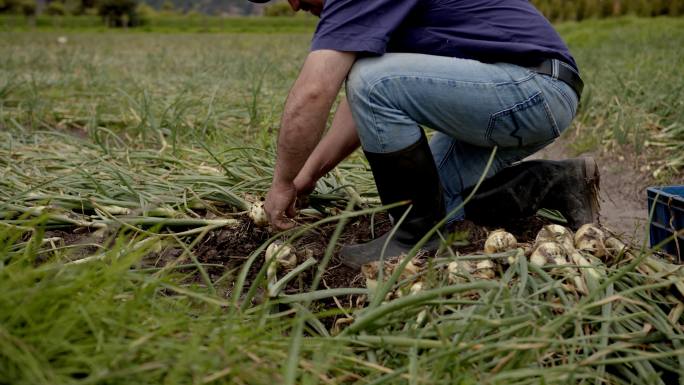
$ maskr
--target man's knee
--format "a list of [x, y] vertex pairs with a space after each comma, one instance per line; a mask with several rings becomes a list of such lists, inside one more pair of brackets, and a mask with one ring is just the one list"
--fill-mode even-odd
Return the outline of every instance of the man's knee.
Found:
[[367, 59], [359, 59], [353, 65], [347, 77], [346, 84], [346, 90], [347, 96], [351, 105], [358, 103], [359, 97], [367, 93], [368, 84], [363, 75], [365, 65], [364, 62]]
[[383, 70], [383, 57], [375, 57], [373, 58], [363, 58], [356, 61], [347, 77], [346, 86], [346, 90], [349, 101], [352, 106], [360, 104], [363, 105], [370, 103], [371, 93], [383, 91], [377, 87], [388, 77], [387, 71]]

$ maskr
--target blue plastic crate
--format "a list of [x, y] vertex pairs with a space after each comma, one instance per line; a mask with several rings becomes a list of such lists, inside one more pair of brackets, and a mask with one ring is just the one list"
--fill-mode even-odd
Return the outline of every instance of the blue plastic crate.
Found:
[[678, 259], [679, 263], [683, 261], [684, 253], [684, 186], [680, 185], [678, 186], [652, 187], [647, 189], [649, 212], [650, 214], [655, 202], [655, 207], [650, 225], [650, 239], [652, 247], [658, 245], [670, 237], [671, 240], [662, 246], [662, 250]]

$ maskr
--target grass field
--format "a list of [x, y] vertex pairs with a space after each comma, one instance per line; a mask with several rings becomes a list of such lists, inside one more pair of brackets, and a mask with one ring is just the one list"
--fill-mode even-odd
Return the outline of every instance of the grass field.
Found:
[[578, 151], [601, 145], [608, 151], [630, 151], [650, 154], [651, 159], [665, 157], [660, 164], [660, 170], [668, 171], [669, 175], [663, 176], [663, 181], [682, 180], [681, 171], [684, 164], [684, 135], [682, 127], [684, 123], [684, 84], [678, 75], [684, 72], [684, 50], [678, 47], [682, 40], [682, 19], [659, 19], [655, 21], [628, 19], [615, 19], [607, 21], [589, 21], [579, 24], [565, 24], [560, 27], [561, 33], [567, 40], [581, 67], [589, 85], [574, 133], [577, 137], [576, 147]]
[[[176, 33], [180, 32], [207, 33], [308, 33], [316, 26], [317, 19], [312, 16], [297, 15], [297, 17], [215, 17], [198, 14], [196, 15], [160, 15], [147, 18], [143, 26], [128, 29], [129, 32], [142, 33]], [[57, 16], [39, 15], [32, 21], [17, 15], [0, 15], [0, 30], [9, 31], [61, 31], [84, 32], [112, 32], [99, 16]]]
[[[0, 33], [0, 379], [0, 384], [315, 384], [517, 384], [562, 383], [659, 384], [684, 383], [683, 275], [637, 244], [629, 253], [614, 245], [604, 260], [585, 254], [588, 264], [568, 276], [557, 267], [538, 268], [519, 257], [513, 264], [497, 263], [524, 252], [521, 248], [493, 256], [452, 255], [428, 263], [427, 268], [408, 276], [395, 269], [391, 280], [372, 292], [351, 281], [348, 288], [333, 285], [334, 245], [345, 234], [344, 225], [367, 225], [371, 213], [379, 211], [370, 172], [358, 154], [321, 181], [299, 228], [278, 237], [254, 226], [245, 216], [246, 208], [267, 190], [273, 165], [274, 143], [283, 101], [307, 51], [310, 34], [295, 31], [274, 33], [183, 33], [171, 28], [158, 32], [66, 30], [48, 26], [30, 32], [14, 26]], [[581, 65], [588, 88], [579, 117], [571, 131], [576, 152], [601, 149], [617, 153], [642, 153], [664, 182], [681, 182], [684, 162], [684, 19], [624, 19], [559, 25]], [[294, 245], [301, 266], [275, 280], [264, 261], [264, 249], [276, 238]], [[465, 277], [455, 281], [443, 273], [451, 262], [488, 257], [496, 262], [496, 280]], [[572, 288], [577, 276], [592, 290], [588, 293]], [[405, 293], [418, 280], [424, 287], [411, 296]], [[386, 291], [406, 294], [384, 302]]]

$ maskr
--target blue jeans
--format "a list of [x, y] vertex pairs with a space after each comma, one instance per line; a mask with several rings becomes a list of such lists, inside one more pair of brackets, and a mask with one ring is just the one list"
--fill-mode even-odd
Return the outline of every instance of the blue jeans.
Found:
[[[463, 202], [462, 192], [477, 183], [495, 146], [498, 152], [487, 176], [492, 176], [503, 168], [532, 154], [549, 144], [567, 128], [576, 114], [578, 99], [573, 90], [565, 83], [550, 76], [538, 74], [520, 66], [504, 63], [488, 64], [471, 60], [418, 54], [394, 53], [376, 57], [358, 59], [347, 78], [347, 94], [363, 149], [368, 152], [387, 153], [403, 149], [418, 141], [422, 134], [422, 125], [438, 131], [432, 136], [430, 145], [444, 190], [447, 212], [451, 212]], [[464, 214], [462, 209], [451, 217], [450, 221], [462, 219]]]

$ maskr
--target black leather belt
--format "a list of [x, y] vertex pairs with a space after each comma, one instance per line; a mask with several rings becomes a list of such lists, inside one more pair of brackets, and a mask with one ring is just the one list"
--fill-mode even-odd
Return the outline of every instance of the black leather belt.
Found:
[[571, 66], [557, 59], [546, 59], [537, 66], [527, 67], [531, 70], [538, 73], [551, 76], [554, 78], [562, 81], [569, 85], [575, 92], [579, 100], [581, 97], [584, 86], [584, 84], [578, 72]]

